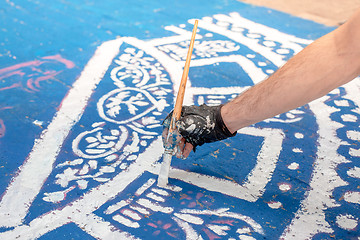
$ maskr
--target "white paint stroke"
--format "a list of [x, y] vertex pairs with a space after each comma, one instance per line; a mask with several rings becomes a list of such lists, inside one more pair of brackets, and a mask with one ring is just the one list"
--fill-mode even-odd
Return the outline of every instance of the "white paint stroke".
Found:
[[88, 233], [90, 235], [97, 239], [116, 240], [135, 240], [139, 239], [127, 232], [123, 232], [119, 230], [113, 225], [110, 223], [105, 221], [100, 217], [92, 213], [90, 214], [80, 214], [74, 222], [76, 224], [84, 231]]
[[[268, 128], [259, 129], [251, 127], [247, 127], [238, 131], [239, 133], [248, 135], [264, 137], [264, 140], [262, 146], [258, 154], [256, 165], [248, 175], [244, 184], [242, 185], [225, 179], [203, 174], [183, 170], [170, 167], [169, 177], [177, 179], [208, 190], [217, 192], [252, 202], [256, 201], [263, 195], [266, 185], [270, 180], [275, 169], [278, 158], [282, 148], [282, 143], [284, 135], [281, 129], [266, 129]], [[159, 174], [159, 163], [149, 170], [149, 171], [155, 174]]]
[[254, 220], [250, 217], [238, 213], [228, 212], [229, 208], [219, 208], [221, 209], [213, 210], [205, 210], [189, 209], [185, 209], [181, 210], [181, 213], [186, 213], [194, 215], [213, 215], [221, 217], [227, 217], [241, 220], [245, 222], [251, 226], [256, 232], [261, 234], [264, 235], [264, 231], [260, 224], [259, 224]]
[[165, 199], [162, 197], [153, 193], [149, 193], [145, 196], [147, 197], [154, 200], [158, 202], [165, 202]]
[[35, 140], [35, 143], [29, 155], [8, 187], [0, 202], [0, 226], [9, 227], [20, 225], [22, 220], [26, 215], [31, 204], [43, 185], [43, 184], [53, 169], [53, 165], [64, 141], [72, 127], [77, 123], [82, 115], [88, 100], [110, 65], [113, 58], [117, 55], [122, 42], [119, 38], [115, 40], [106, 42], [99, 46], [94, 55], [85, 67], [79, 78], [75, 82], [65, 98], [62, 102], [59, 110], [54, 117], [46, 130], [43, 131], [39, 139]]
[[[284, 59], [283, 61], [284, 56], [282, 56], [273, 52], [272, 51], [272, 50], [267, 47], [263, 46], [259, 44], [257, 39], [252, 39], [244, 36], [243, 34], [231, 31], [216, 25], [216, 24], [211, 23], [201, 20], [199, 20], [199, 25], [202, 28], [207, 30], [224, 36], [227, 37], [235, 42], [242, 44], [246, 46], [255, 52], [258, 52], [274, 64], [279, 67], [285, 63]], [[250, 21], [249, 25], [250, 24], [252, 25], [255, 23]], [[247, 29], [253, 27], [251, 26], [246, 26]]]
[[138, 228], [140, 227], [139, 223], [133, 221], [118, 214], [112, 217], [113, 219], [114, 220], [128, 227], [134, 228]]
[[182, 220], [187, 222], [190, 223], [198, 225], [202, 225], [204, 222], [201, 218], [188, 214], [178, 213], [174, 213], [174, 214], [177, 218], [182, 219]]
[[[85, 193], [82, 197], [61, 209], [54, 210], [40, 216], [32, 221], [27, 225], [20, 225], [9, 231], [0, 233], [0, 239], [14, 239], [18, 238], [24, 240], [36, 239], [45, 234], [72, 221], [75, 217], [78, 224], [87, 224], [87, 218], [76, 218], [81, 213], [86, 214], [91, 213], [96, 210], [105, 203], [111, 199], [113, 199], [126, 188], [129, 184], [133, 182], [147, 170], [145, 169], [150, 169], [154, 163], [158, 161], [162, 155], [161, 147], [162, 145], [161, 135], [155, 140], [154, 140], [144, 152], [140, 154], [138, 158], [134, 163], [130, 165], [127, 171], [122, 171], [111, 180]], [[172, 208], [167, 208], [165, 209], [159, 209], [168, 213], [172, 212]], [[159, 205], [151, 204], [156, 207]], [[149, 201], [143, 205], [146, 205]]]
[[202, 236], [197, 233], [191, 226], [190, 224], [176, 217], [172, 217], [172, 218], [179, 226], [185, 233], [186, 237], [186, 240], [203, 240]]
[[301, 202], [301, 207], [296, 213], [290, 225], [285, 230], [280, 239], [292, 240], [301, 239], [309, 239], [317, 233], [332, 233], [333, 230], [325, 218], [325, 214], [324, 210], [328, 208], [339, 206], [333, 198], [331, 198], [333, 190], [337, 187], [348, 185], [338, 175], [336, 171], [337, 164], [350, 162], [337, 153], [337, 149], [343, 142], [337, 137], [336, 130], [344, 125], [331, 120], [330, 115], [338, 110], [328, 106], [324, 103], [329, 97], [325, 96], [308, 104], [316, 117], [316, 120], [319, 127], [318, 134], [319, 134], [317, 156], [315, 160], [313, 173], [309, 184], [310, 190], [307, 194], [306, 198]]
[[120, 201], [115, 204], [109, 206], [104, 212], [106, 214], [111, 214], [116, 211], [123, 207], [128, 205], [131, 202], [128, 200], [122, 200]]
[[161, 212], [166, 213], [168, 214], [173, 212], [175, 210], [171, 207], [164, 207], [156, 203], [154, 203], [147, 199], [141, 198], [138, 201], [137, 199], [137, 203], [142, 206], [156, 212]]
[[[173, 86], [174, 96], [177, 96], [177, 92], [178, 92], [182, 75], [183, 70], [183, 66], [180, 66], [177, 61], [176, 61], [171, 58], [166, 54], [155, 47], [154, 42], [150, 43], [131, 37], [125, 37], [120, 39], [124, 40], [123, 41], [133, 46], [144, 50], [148, 54], [157, 59], [158, 62], [163, 66], [170, 76], [171, 82], [172, 80]], [[193, 101], [192, 97], [185, 93], [184, 100], [184, 104], [188, 105], [192, 105]], [[187, 80], [186, 93], [191, 87], [191, 81]], [[175, 97], [174, 98], [174, 104], [175, 102]]]
[[151, 178], [138, 189], [137, 190], [135, 193], [136, 196], [140, 196], [143, 193], [155, 183], [157, 181], [153, 178]]

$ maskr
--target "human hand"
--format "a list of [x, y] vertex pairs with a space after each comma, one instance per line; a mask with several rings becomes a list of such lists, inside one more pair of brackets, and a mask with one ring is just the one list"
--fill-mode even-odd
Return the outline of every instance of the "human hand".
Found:
[[[176, 156], [179, 157], [185, 158], [188, 156], [192, 149], [195, 151], [196, 147], [205, 144], [203, 143], [208, 143], [222, 140], [236, 135], [236, 133], [231, 133], [227, 128], [221, 116], [221, 112], [220, 112], [222, 105], [216, 106], [208, 106], [204, 104], [200, 106], [183, 106], [180, 119], [176, 123], [176, 127], [182, 138], [177, 138], [176, 147]], [[163, 134], [166, 132], [170, 124], [170, 120], [172, 115], [172, 111], [165, 120], [163, 124], [165, 127]]]

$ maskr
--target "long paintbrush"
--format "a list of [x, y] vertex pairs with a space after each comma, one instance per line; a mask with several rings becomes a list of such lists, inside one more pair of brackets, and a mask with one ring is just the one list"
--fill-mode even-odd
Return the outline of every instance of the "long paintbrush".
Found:
[[[167, 141], [173, 137], [176, 128], [176, 124], [175, 126], [176, 121], [180, 119], [185, 90], [190, 64], [191, 57], [194, 45], [195, 37], [197, 29], [198, 24], [198, 20], [195, 20], [194, 28], [193, 29], [191, 39], [183, 72], [176, 101], [169, 128], [167, 137]], [[158, 186], [163, 187], [167, 186], [170, 167], [171, 164], [172, 154], [174, 151], [174, 149], [165, 149], [163, 157], [163, 162], [161, 166], [158, 178]]]

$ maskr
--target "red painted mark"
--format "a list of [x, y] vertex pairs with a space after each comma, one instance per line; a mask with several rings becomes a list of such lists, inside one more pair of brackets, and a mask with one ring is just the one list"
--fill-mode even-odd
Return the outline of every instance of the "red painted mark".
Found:
[[160, 230], [158, 230], [154, 232], [153, 235], [154, 236], [156, 236], [160, 234]]

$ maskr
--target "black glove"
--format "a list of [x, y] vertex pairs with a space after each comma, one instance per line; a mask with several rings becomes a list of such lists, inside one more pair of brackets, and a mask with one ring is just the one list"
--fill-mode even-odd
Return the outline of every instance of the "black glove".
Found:
[[[196, 146], [204, 145], [204, 143], [208, 143], [222, 140], [236, 135], [236, 132], [233, 134], [230, 132], [224, 123], [220, 112], [222, 105], [216, 106], [208, 106], [204, 104], [200, 106], [183, 106], [180, 119], [175, 123], [180, 133], [185, 140], [193, 145], [195, 151]], [[170, 120], [172, 115], [172, 111], [164, 121], [163, 125], [167, 128], [170, 124]]]

